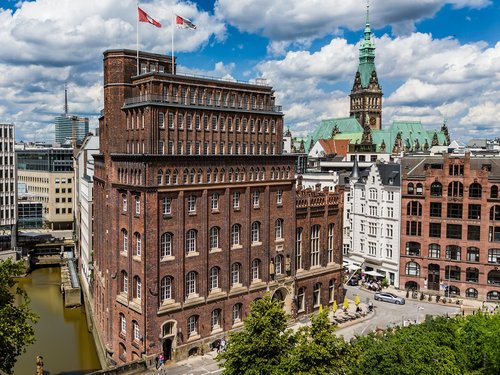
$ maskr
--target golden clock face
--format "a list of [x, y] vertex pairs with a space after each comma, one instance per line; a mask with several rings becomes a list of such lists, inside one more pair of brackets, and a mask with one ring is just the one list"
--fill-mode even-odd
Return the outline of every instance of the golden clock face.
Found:
[[375, 125], [376, 121], [375, 117], [370, 117], [370, 121], [369, 119], [370, 125]]

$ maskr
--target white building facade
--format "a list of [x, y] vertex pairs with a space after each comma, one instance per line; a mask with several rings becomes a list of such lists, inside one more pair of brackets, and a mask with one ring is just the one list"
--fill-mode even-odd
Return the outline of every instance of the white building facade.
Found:
[[399, 288], [400, 221], [401, 184], [400, 165], [393, 163], [387, 164], [375, 163], [369, 168], [360, 173], [356, 163], [349, 182], [346, 186], [344, 216], [343, 247], [345, 263], [360, 267], [364, 272], [373, 271], [387, 278], [389, 284]]
[[[16, 167], [16, 162], [14, 146], [15, 133], [13, 124], [6, 124], [0, 123], [0, 227], [11, 227], [12, 233], [16, 233], [14, 227], [17, 221], [17, 200]], [[13, 237], [15, 243], [15, 234]]]

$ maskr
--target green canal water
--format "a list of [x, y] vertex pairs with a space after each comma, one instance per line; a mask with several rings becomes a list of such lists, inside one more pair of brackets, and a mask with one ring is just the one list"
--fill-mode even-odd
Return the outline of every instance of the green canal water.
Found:
[[27, 348], [27, 352], [19, 357], [14, 369], [14, 375], [27, 375], [36, 374], [36, 356], [41, 355], [44, 359], [44, 375], [69, 375], [86, 374], [100, 368], [93, 338], [87, 329], [85, 311], [83, 307], [73, 308], [65, 308], [60, 290], [60, 268], [56, 267], [35, 269], [28, 277], [19, 279], [19, 284], [28, 294], [31, 300], [31, 309], [39, 315], [39, 319], [35, 327], [36, 342]]

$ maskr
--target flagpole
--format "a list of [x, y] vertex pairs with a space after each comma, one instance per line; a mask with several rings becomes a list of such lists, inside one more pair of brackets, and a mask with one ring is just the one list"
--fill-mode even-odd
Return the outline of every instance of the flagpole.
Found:
[[174, 40], [175, 22], [175, 16], [173, 10], [172, 13], [172, 44], [171, 42], [172, 48], [171, 64], [172, 66], [172, 74], [175, 74], [174, 63]]
[[[136, 23], [136, 57], [137, 73], [137, 77], [139, 74], [139, 16], [137, 13], [136, 18], [137, 18]], [[137, 11], [138, 13], [139, 5], [139, 1], [137, 1]]]

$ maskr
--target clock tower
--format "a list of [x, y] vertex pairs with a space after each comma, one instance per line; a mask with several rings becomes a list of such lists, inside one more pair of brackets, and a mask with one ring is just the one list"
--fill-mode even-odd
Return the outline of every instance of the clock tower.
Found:
[[372, 37], [369, 20], [369, 5], [367, 5], [366, 25], [364, 31], [364, 36], [359, 49], [359, 63], [350, 97], [350, 115], [356, 118], [363, 128], [368, 125], [371, 129], [380, 130], [382, 125], [382, 97], [383, 93], [379, 84], [374, 62], [375, 58], [375, 46]]

